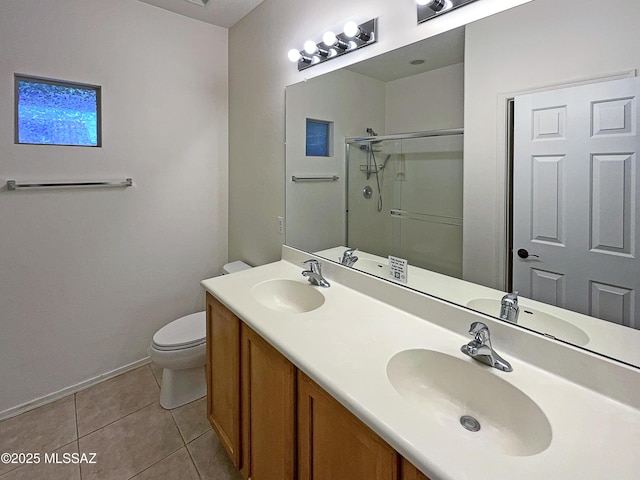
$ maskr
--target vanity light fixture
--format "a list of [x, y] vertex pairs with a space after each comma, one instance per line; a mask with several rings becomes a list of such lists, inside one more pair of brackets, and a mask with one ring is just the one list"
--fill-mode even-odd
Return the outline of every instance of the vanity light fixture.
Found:
[[363, 30], [355, 21], [350, 21], [345, 24], [344, 29], [344, 35], [349, 38], [356, 38], [362, 41], [367, 41], [371, 39], [371, 36], [370, 32]]
[[377, 42], [377, 18], [360, 24], [352, 21], [346, 23], [342, 33], [336, 34], [331, 31], [326, 31], [322, 37], [322, 41], [317, 43], [312, 40], [306, 41], [302, 50], [293, 49], [289, 50], [288, 57], [290, 61], [297, 63], [298, 69], [300, 71], [314, 65], [353, 51]]
[[436, 16], [438, 16], [465, 5], [471, 3], [476, 0], [416, 0], [417, 5], [418, 24], [422, 23]]
[[335, 33], [331, 31], [328, 31], [323, 34], [323, 44], [331, 49], [338, 49], [343, 51], [349, 49], [349, 44], [338, 38]]
[[290, 61], [295, 62], [302, 63], [310, 65], [313, 63], [313, 59], [307, 55], [301, 55], [303, 54], [299, 51], [295, 49], [291, 49], [288, 53], [288, 57]]

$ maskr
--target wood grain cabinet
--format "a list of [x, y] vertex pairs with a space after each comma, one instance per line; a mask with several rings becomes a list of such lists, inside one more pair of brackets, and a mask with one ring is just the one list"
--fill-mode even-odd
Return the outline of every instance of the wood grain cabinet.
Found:
[[429, 480], [429, 478], [422, 473], [414, 466], [410, 462], [403, 458], [401, 460], [401, 470], [402, 474], [401, 479], [404, 480]]
[[395, 480], [399, 479], [398, 466], [398, 454], [385, 442], [302, 372], [298, 372], [298, 471], [300, 480], [329, 480], [338, 479], [361, 480]]
[[211, 295], [207, 293], [206, 299], [207, 307], [207, 360], [206, 365], [207, 387], [207, 416], [218, 437], [234, 463], [238, 468], [242, 468], [240, 416], [240, 320]]
[[241, 332], [241, 352], [242, 448], [244, 461], [241, 471], [245, 479], [258, 480], [295, 480], [296, 427], [295, 423], [296, 401], [296, 368], [280, 353], [246, 325], [242, 323]]
[[246, 480], [429, 480], [390, 446], [261, 337], [207, 292], [207, 415], [212, 426], [229, 455]]

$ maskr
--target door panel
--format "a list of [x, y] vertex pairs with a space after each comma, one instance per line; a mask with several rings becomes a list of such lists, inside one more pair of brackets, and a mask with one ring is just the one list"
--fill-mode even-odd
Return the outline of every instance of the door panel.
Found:
[[[636, 293], [640, 288], [640, 262], [636, 251], [640, 230], [640, 180], [637, 155], [640, 150], [640, 137], [637, 130], [639, 116], [637, 99], [640, 94], [640, 79], [632, 78], [520, 96], [515, 98], [513, 234], [513, 288], [524, 296], [621, 324], [640, 328], [640, 309], [636, 307]], [[514, 253], [523, 248], [531, 254], [528, 258], [521, 258]]]
[[206, 366], [207, 374], [207, 416], [218, 437], [234, 463], [238, 468], [242, 468], [240, 426], [240, 320], [211, 295], [207, 293], [206, 299], [207, 307], [207, 362]]
[[243, 476], [252, 480], [292, 480], [296, 479], [295, 470], [296, 368], [287, 359], [243, 322], [241, 330], [242, 346], [242, 406], [243, 420], [242, 424]]
[[398, 480], [398, 455], [393, 449], [338, 402], [299, 370], [298, 375], [298, 479], [303, 480]]

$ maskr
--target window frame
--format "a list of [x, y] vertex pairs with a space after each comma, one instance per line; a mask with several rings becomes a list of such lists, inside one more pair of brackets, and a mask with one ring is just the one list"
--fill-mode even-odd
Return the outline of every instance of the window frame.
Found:
[[[307, 117], [305, 123], [305, 156], [308, 158], [330, 158], [334, 156], [334, 122], [326, 120], [319, 120], [321, 119]], [[326, 155], [308, 155], [308, 128], [309, 122], [326, 125], [327, 129]]]
[[[14, 144], [19, 145], [55, 146], [98, 148], [102, 148], [102, 95], [101, 86], [90, 84], [50, 78], [24, 74], [14, 73]], [[96, 145], [50, 143], [33, 143], [20, 141], [19, 122], [19, 85], [20, 81], [54, 85], [95, 91], [96, 95]]]

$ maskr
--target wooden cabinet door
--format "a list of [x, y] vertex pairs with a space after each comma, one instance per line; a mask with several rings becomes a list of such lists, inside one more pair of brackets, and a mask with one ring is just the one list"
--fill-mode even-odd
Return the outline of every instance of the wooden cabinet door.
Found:
[[295, 459], [296, 445], [295, 440], [296, 404], [296, 368], [280, 353], [246, 325], [242, 324], [241, 362], [242, 368], [242, 441], [244, 462], [241, 471], [245, 479], [258, 480], [295, 480]]
[[402, 474], [401, 479], [404, 480], [429, 480], [429, 478], [422, 473], [414, 466], [408, 461], [404, 458], [402, 458], [401, 467]]
[[207, 379], [207, 413], [209, 421], [237, 468], [242, 468], [240, 425], [240, 320], [211, 295], [207, 292], [207, 361], [206, 365]]
[[398, 480], [398, 455], [393, 449], [346, 409], [304, 374], [298, 371], [298, 471], [300, 480]]

